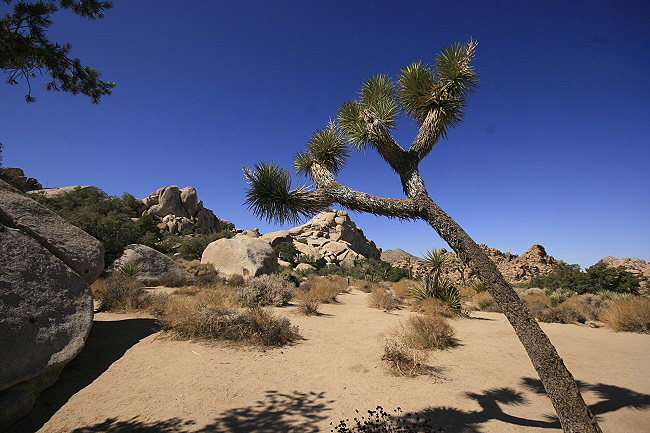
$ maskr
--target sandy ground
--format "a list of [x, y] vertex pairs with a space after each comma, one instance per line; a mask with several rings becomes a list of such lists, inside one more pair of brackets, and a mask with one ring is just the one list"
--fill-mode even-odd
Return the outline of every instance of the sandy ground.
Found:
[[[389, 313], [366, 307], [366, 294], [356, 291], [338, 297], [341, 303], [321, 306], [322, 316], [305, 317], [295, 314], [293, 306], [278, 310], [298, 326], [305, 339], [292, 347], [266, 351], [172, 340], [159, 333], [153, 320], [144, 316], [98, 313], [85, 350], [65, 368], [57, 384], [43, 393], [31, 415], [9, 428], [8, 433], [43, 432], [307, 432], [330, 431], [330, 423], [356, 416], [355, 410], [364, 411], [380, 405], [388, 411], [401, 407], [404, 412], [419, 411], [449, 432], [561, 432], [549, 399], [543, 395], [533, 367], [504, 316], [497, 313], [473, 313], [474, 318], [452, 320], [460, 346], [433, 354], [429, 361], [437, 374], [412, 378], [392, 377], [381, 360], [383, 335], [411, 313], [404, 311]], [[574, 325], [542, 324], [582, 388], [584, 396], [606, 433], [650, 432], [650, 335], [623, 333]]]

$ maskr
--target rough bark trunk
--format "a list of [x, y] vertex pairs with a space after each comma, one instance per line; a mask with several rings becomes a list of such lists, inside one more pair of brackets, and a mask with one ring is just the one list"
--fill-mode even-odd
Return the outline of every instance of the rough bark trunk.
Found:
[[554, 347], [529, 310], [484, 251], [480, 248], [460, 226], [427, 196], [416, 198], [421, 210], [421, 216], [449, 245], [466, 265], [476, 273], [510, 322], [528, 354], [552, 402], [565, 433], [603, 433], [593, 415], [582, 398], [574, 379]]

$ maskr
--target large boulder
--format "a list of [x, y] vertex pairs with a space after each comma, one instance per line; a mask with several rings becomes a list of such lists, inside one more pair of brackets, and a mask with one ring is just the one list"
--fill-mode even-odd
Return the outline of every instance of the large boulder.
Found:
[[53, 254], [76, 272], [89, 284], [95, 281], [104, 269], [104, 249], [100, 242], [82, 230], [74, 226], [56, 214], [4, 182], [0, 181], [0, 222], [9, 227], [17, 228], [36, 240]]
[[166, 282], [173, 282], [177, 284], [189, 284], [194, 281], [194, 277], [188, 272], [180, 266], [177, 262], [156, 250], [147, 246], [139, 244], [131, 244], [126, 247], [122, 255], [111, 265], [110, 270], [113, 271], [117, 270], [126, 263], [131, 263], [137, 266], [140, 271], [134, 277], [145, 285], [155, 285], [162, 284]]
[[99, 242], [5, 183], [0, 181], [0, 349], [0, 408], [0, 431], [29, 412], [38, 395], [57, 380], [59, 372], [82, 349], [92, 324], [93, 312], [92, 296], [89, 284], [97, 278], [103, 269], [103, 248]]
[[220, 239], [210, 243], [203, 253], [201, 261], [202, 265], [208, 263], [213, 264], [216, 270], [221, 274], [228, 275], [239, 274], [247, 278], [275, 272], [279, 270], [277, 254], [275, 252], [267, 242], [260, 238], [240, 237], [242, 238], [224, 239]]

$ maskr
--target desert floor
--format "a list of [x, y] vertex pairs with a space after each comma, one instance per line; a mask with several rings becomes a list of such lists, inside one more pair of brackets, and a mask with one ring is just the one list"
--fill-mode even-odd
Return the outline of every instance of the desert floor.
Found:
[[[8, 433], [43, 432], [330, 432], [331, 424], [382, 405], [389, 412], [400, 406], [403, 412], [418, 411], [447, 432], [561, 432], [549, 399], [543, 394], [535, 372], [522, 347], [502, 313], [473, 313], [472, 318], [452, 320], [460, 346], [433, 354], [429, 361], [433, 375], [410, 378], [390, 376], [382, 360], [383, 336], [411, 313], [404, 310], [389, 313], [367, 307], [367, 294], [357, 291], [339, 296], [340, 303], [321, 306], [322, 316], [297, 316], [293, 306], [275, 310], [289, 317], [299, 328], [305, 339], [292, 347], [264, 350], [173, 340], [158, 332], [154, 319], [137, 315], [99, 313], [83, 352], [64, 369], [58, 382], [42, 394], [32, 413], [9, 429]], [[575, 325], [542, 324], [581, 387], [584, 396], [606, 433], [650, 432], [650, 335], [621, 333]]]

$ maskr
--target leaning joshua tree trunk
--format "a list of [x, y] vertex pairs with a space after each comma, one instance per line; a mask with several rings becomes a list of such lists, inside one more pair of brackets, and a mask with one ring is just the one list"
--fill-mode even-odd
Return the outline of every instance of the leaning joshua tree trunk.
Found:
[[[418, 172], [419, 163], [432, 149], [434, 144], [461, 120], [467, 95], [476, 84], [476, 76], [470, 64], [477, 44], [471, 40], [465, 44], [452, 44], [437, 56], [434, 71], [417, 62], [402, 69], [397, 85], [386, 75], [375, 76], [364, 83], [358, 100], [348, 101], [339, 110], [337, 123], [331, 122], [328, 127], [313, 134], [303, 152], [298, 152], [294, 160], [295, 171], [311, 176], [315, 189], [302, 187], [291, 191], [289, 172], [273, 164], [261, 164], [244, 171], [249, 185], [246, 201], [255, 213], [270, 220], [295, 221], [301, 216], [311, 215], [336, 203], [352, 210], [408, 220], [423, 219], [450, 245], [462, 262], [480, 279], [508, 319], [526, 350], [554, 406], [563, 429], [566, 433], [601, 433], [599, 426], [583, 399], [573, 378], [552, 344], [523, 302], [486, 254], [451, 217], [446, 214], [430, 197]], [[338, 183], [334, 176], [343, 166], [349, 153], [347, 142], [362, 148], [372, 146], [399, 176], [406, 197], [401, 199], [384, 198], [353, 190]], [[420, 123], [419, 133], [407, 151], [395, 142], [390, 132], [399, 109]]]

